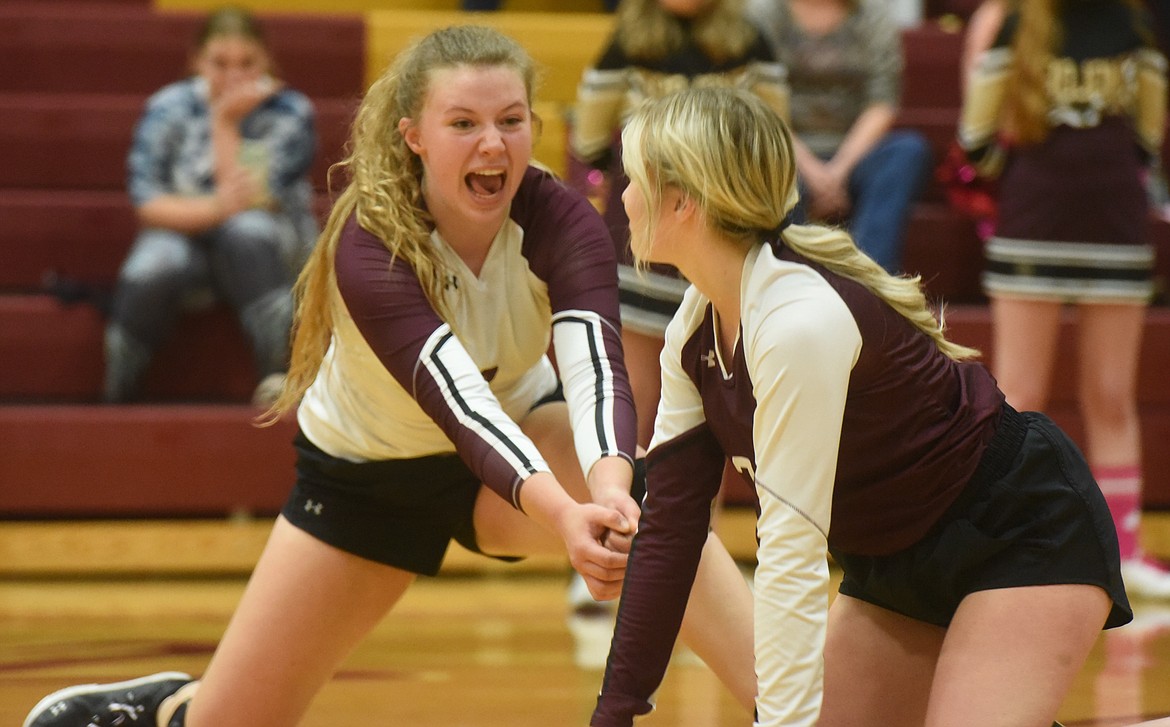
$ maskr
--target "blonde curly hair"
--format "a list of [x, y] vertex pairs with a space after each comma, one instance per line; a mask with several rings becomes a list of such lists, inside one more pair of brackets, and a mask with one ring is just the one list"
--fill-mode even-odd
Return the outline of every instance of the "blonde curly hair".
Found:
[[335, 285], [334, 257], [343, 227], [352, 216], [363, 229], [380, 239], [395, 258], [402, 258], [412, 267], [434, 309], [445, 319], [450, 318], [441, 292], [446, 266], [429, 240], [434, 221], [422, 207], [422, 162], [408, 147], [397, 126], [401, 118], [417, 118], [423, 109], [435, 71], [459, 67], [507, 67], [515, 70], [524, 82], [530, 109], [537, 80], [536, 64], [522, 46], [499, 31], [481, 26], [467, 25], [443, 28], [425, 36], [400, 53], [381, 76], [369, 87], [353, 121], [346, 157], [330, 169], [330, 179], [343, 172], [349, 180], [333, 206], [317, 244], [301, 272], [294, 288], [296, 303], [290, 367], [282, 393], [260, 421], [271, 424], [283, 413], [294, 409], [317, 374], [332, 337], [334, 316], [332, 291]]

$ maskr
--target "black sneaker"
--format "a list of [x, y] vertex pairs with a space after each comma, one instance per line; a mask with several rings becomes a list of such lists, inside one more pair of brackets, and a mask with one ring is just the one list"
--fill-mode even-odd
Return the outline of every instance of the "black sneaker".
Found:
[[60, 690], [42, 699], [32, 710], [26, 719], [23, 727], [155, 727], [157, 710], [161, 702], [193, 679], [187, 674], [176, 672], [165, 672], [118, 683], [77, 685]]

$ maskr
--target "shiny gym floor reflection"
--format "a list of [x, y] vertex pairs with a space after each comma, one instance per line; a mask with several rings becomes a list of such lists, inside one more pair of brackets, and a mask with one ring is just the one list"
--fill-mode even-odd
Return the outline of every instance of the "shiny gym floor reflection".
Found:
[[[309, 727], [368, 727], [372, 725], [407, 725], [413, 727], [542, 727], [586, 724], [600, 683], [601, 669], [579, 667], [574, 661], [575, 641], [567, 621], [566, 591], [567, 573], [537, 571], [443, 574], [433, 579], [421, 579], [321, 692], [303, 724]], [[20, 725], [28, 709], [49, 691], [75, 683], [119, 680], [167, 669], [201, 673], [243, 589], [243, 577], [113, 578], [90, 575], [83, 577], [10, 577], [0, 581], [0, 725]], [[1170, 605], [1138, 602], [1136, 623], [1102, 635], [1060, 715], [1066, 726], [1110, 727], [1170, 715]], [[685, 653], [677, 656], [659, 693], [656, 713], [638, 724], [683, 727], [749, 726], [751, 722], [705, 668]]]

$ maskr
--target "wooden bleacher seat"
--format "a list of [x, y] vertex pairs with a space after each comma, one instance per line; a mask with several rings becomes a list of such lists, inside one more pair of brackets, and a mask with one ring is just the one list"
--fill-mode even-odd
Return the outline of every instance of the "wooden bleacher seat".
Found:
[[285, 420], [270, 428], [258, 428], [251, 423], [258, 410], [251, 406], [193, 405], [99, 406], [35, 405], [0, 405], [0, 435], [5, 441], [5, 455], [0, 458], [0, 482], [20, 484], [5, 488], [0, 517], [21, 518], [182, 516], [204, 517], [238, 513], [271, 514], [279, 509], [294, 478], [293, 421]]
[[5, 160], [0, 166], [0, 189], [112, 190], [125, 188], [125, 164], [134, 123], [141, 111], [144, 98], [133, 95], [89, 94], [57, 94], [22, 92], [0, 92], [0, 157]]
[[[0, 170], [0, 189], [124, 190], [126, 183], [126, 162], [134, 126], [142, 112], [147, 96], [127, 94], [88, 94], [8, 93], [0, 91]], [[342, 98], [323, 98], [314, 100], [319, 150], [310, 173], [316, 190], [325, 191], [328, 166], [340, 160], [358, 99]]]
[[[104, 320], [98, 308], [88, 302], [68, 303], [46, 294], [0, 295], [0, 404], [18, 402], [96, 403], [100, 401], [104, 368], [103, 349]], [[145, 402], [248, 402], [256, 382], [250, 351], [230, 310], [220, 304], [211, 308], [189, 312], [179, 323], [171, 337], [158, 352], [142, 383]]]
[[[0, 91], [63, 94], [148, 94], [186, 74], [189, 49], [202, 15], [190, 13], [163, 13], [128, 3], [44, 2], [13, 0], [0, 4]], [[267, 37], [283, 77], [312, 99], [359, 97], [363, 90], [365, 30], [362, 16], [332, 15], [275, 15], [262, 17]]]
[[0, 227], [0, 254], [5, 262], [0, 267], [0, 293], [19, 293], [40, 290], [47, 274], [53, 271], [72, 279], [92, 284], [111, 284], [136, 232], [134, 212], [124, 191], [103, 189], [71, 190], [66, 193], [56, 190], [0, 189], [0, 219], [6, 221]]

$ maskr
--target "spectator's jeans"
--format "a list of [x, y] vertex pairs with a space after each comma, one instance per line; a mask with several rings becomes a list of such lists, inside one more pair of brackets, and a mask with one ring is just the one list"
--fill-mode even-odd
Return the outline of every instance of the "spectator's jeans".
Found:
[[[848, 181], [848, 191], [852, 204], [847, 226], [860, 248], [890, 273], [902, 272], [902, 256], [906, 228], [915, 202], [932, 163], [929, 147], [922, 135], [916, 131], [899, 129], [889, 132], [854, 168]], [[794, 222], [807, 222], [807, 188], [800, 182], [801, 200], [793, 214]]]
[[287, 256], [288, 222], [267, 212], [251, 209], [234, 216], [219, 227], [195, 237], [161, 228], [144, 229], [138, 236], [120, 270], [105, 336], [106, 362], [105, 397], [107, 401], [126, 401], [135, 397], [141, 377], [154, 354], [184, 312], [218, 298], [232, 306], [251, 345], [259, 378], [286, 370], [292, 310], [291, 288], [294, 278]]

